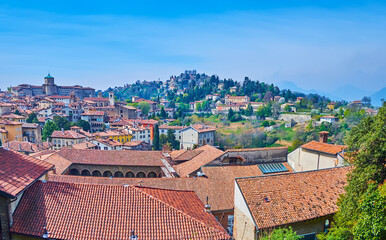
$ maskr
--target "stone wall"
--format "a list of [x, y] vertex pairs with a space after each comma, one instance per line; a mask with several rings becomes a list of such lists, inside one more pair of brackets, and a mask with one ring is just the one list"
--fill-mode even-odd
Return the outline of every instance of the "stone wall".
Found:
[[287, 122], [291, 121], [291, 119], [297, 123], [303, 123], [311, 120], [311, 115], [301, 114], [280, 114], [279, 116], [279, 120], [282, 120]]
[[145, 174], [146, 176], [144, 177], [150, 177], [149, 174], [151, 173], [155, 173], [157, 177], [159, 177], [163, 175], [162, 169], [160, 167], [154, 166], [121, 166], [99, 165], [90, 165], [76, 164], [72, 164], [67, 174], [71, 174], [73, 169], [77, 169], [81, 176], [83, 170], [88, 170], [88, 172], [92, 175], [94, 171], [99, 171], [103, 177], [103, 172], [109, 171], [112, 175], [112, 176], [119, 171], [120, 172], [125, 176], [127, 172], [131, 172], [135, 175], [133, 176], [137, 176], [137, 174], [141, 172]]
[[221, 157], [207, 165], [222, 165], [232, 163], [236, 163], [235, 160], [239, 159], [238, 163], [240, 162], [245, 165], [265, 163], [279, 162], [283, 162], [287, 161], [288, 147], [275, 147], [271, 148], [265, 148], [243, 149], [235, 149], [229, 150]]
[[9, 210], [9, 199], [2, 196], [0, 196], [0, 229], [2, 237], [3, 240], [10, 240], [9, 225], [10, 227]]

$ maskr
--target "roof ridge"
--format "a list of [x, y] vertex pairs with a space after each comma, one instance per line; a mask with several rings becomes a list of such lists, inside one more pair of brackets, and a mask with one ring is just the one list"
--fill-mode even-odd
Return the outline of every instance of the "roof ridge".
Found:
[[[225, 236], [227, 235], [225, 233], [220, 231], [220, 230], [213, 227], [188, 214], [183, 211], [160, 199], [144, 191], [143, 191], [136, 186], [132, 185], [129, 186], [150, 198], [161, 203], [174, 210], [180, 213], [185, 217], [186, 217], [191, 220], [212, 230], [217, 233], [222, 234]], [[199, 198], [195, 195], [195, 197]], [[201, 203], [201, 200], [200, 201]], [[225, 232], [225, 229], [224, 230]]]

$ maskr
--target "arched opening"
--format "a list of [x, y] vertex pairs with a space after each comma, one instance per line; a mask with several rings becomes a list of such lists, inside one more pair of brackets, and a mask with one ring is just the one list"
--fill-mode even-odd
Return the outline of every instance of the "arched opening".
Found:
[[157, 174], [153, 172], [149, 172], [151, 173], [148, 173], [148, 177], [151, 178], [156, 178], [157, 176]]
[[161, 178], [162, 177], [162, 173], [159, 173], [158, 177]]
[[95, 169], [92, 173], [92, 176], [101, 177], [102, 175], [100, 171], [96, 170]]
[[70, 171], [70, 175], [80, 175], [80, 174], [78, 169], [71, 169]]
[[146, 178], [146, 174], [142, 172], [138, 172], [136, 175], [137, 178]]
[[81, 175], [84, 176], [91, 176], [90, 171], [86, 169], [84, 169], [83, 171], [82, 169]]
[[111, 177], [112, 175], [113, 174], [109, 171], [105, 171], [103, 174], [103, 177]]
[[125, 175], [126, 178], [131, 178], [135, 177], [135, 174], [132, 172], [127, 172]]
[[123, 178], [123, 173], [119, 171], [118, 171], [114, 173], [114, 177], [121, 178]]

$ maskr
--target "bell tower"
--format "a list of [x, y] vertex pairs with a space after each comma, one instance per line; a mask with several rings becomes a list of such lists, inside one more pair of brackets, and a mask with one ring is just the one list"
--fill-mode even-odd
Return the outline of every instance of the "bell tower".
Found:
[[57, 87], [54, 82], [54, 77], [51, 76], [49, 72], [48, 74], [44, 79], [43, 90], [44, 94], [49, 95], [56, 95], [57, 93]]

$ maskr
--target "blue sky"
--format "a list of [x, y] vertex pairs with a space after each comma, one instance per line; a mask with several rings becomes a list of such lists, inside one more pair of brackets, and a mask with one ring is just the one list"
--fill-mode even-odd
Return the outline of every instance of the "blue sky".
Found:
[[304, 89], [319, 89], [327, 92], [349, 85], [371, 92], [386, 86], [386, 5], [380, 1], [295, 1], [210, 1], [135, 1], [88, 1], [30, 1], [0, 1], [0, 88], [22, 83], [41, 84], [47, 72], [51, 72], [59, 85], [79, 84], [105, 90], [108, 86], [118, 86], [138, 80], [166, 80], [170, 75], [179, 73], [186, 69], [196, 69], [200, 72], [241, 80], [245, 76], [271, 83], [290, 81]]

